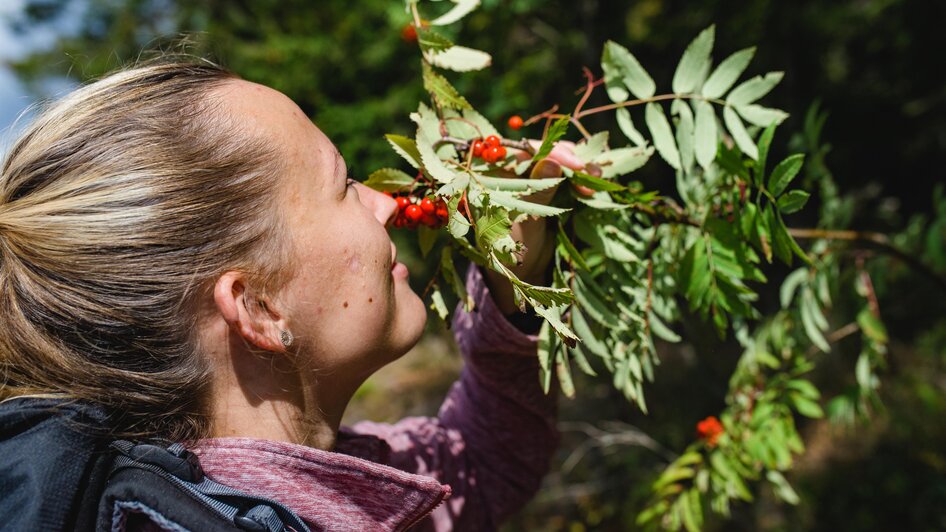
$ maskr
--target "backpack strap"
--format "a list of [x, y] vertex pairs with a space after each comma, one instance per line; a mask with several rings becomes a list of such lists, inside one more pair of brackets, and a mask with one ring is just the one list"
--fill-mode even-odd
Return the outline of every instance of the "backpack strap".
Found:
[[[113, 530], [117, 520], [127, 519], [128, 514], [137, 514], [171, 530], [242, 530], [280, 532], [285, 530], [308, 531], [308, 527], [293, 511], [280, 503], [264, 497], [254, 496], [216, 482], [205, 476], [195, 455], [177, 443], [168, 446], [119, 440], [111, 443], [110, 448], [116, 452], [109, 476], [109, 480], [99, 504], [99, 529]], [[133, 528], [119, 523], [119, 528]]]

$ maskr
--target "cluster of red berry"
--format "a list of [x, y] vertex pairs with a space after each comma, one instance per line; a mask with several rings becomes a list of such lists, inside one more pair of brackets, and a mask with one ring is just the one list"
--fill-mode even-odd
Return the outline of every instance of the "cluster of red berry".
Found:
[[422, 198], [409, 194], [392, 196], [396, 200], [398, 208], [397, 214], [393, 223], [394, 227], [401, 228], [416, 229], [418, 225], [424, 225], [433, 228], [439, 228], [446, 224], [448, 217], [447, 205], [442, 199], [426, 197]]
[[472, 153], [474, 157], [482, 158], [486, 163], [495, 163], [506, 158], [507, 154], [506, 148], [501, 145], [501, 139], [495, 135], [491, 135], [483, 139], [476, 139], [471, 145]]
[[724, 428], [718, 419], [714, 416], [710, 416], [697, 423], [697, 433], [698, 437], [706, 441], [708, 447], [712, 448], [716, 446], [719, 438], [724, 432]]

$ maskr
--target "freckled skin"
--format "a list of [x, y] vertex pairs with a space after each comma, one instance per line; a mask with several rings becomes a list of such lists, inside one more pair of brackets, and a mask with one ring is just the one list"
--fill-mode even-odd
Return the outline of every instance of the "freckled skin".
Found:
[[421, 336], [426, 318], [424, 305], [405, 278], [392, 276], [393, 247], [386, 228], [396, 210], [396, 203], [392, 198], [358, 184], [347, 188], [345, 165], [332, 143], [301, 111], [291, 100], [277, 91], [244, 81], [233, 81], [223, 94], [232, 113], [247, 122], [247, 130], [266, 138], [268, 143], [280, 147], [287, 167], [280, 184], [282, 212], [288, 228], [298, 269], [277, 297], [278, 309], [286, 318], [300, 355], [313, 362], [311, 366], [317, 374], [332, 373], [335, 384], [345, 379], [351, 385], [410, 349]]

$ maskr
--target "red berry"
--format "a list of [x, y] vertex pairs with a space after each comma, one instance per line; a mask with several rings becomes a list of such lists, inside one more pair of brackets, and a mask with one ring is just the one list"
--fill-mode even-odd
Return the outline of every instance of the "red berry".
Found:
[[448, 217], [448, 211], [446, 207], [442, 207], [438, 206], [435, 211], [435, 214], [438, 218], [445, 219]]
[[423, 212], [419, 206], [415, 205], [409, 205], [405, 211], [405, 215], [408, 221], [416, 224], [423, 216]]
[[473, 142], [472, 147], [473, 157], [481, 157], [485, 147], [483, 140], [477, 140]]
[[422, 223], [427, 226], [433, 228], [437, 227], [439, 225], [439, 221], [436, 216], [436, 215], [432, 213], [424, 213], [421, 220]]
[[401, 211], [407, 207], [410, 203], [410, 202], [407, 197], [403, 196], [398, 196], [396, 199], [397, 204], [399, 211]]
[[502, 146], [498, 146], [498, 159], [496, 160], [502, 160], [506, 158], [507, 154], [507, 152], [506, 147]]
[[508, 120], [508, 125], [511, 129], [515, 130], [519, 130], [523, 125], [523, 119], [518, 115], [512, 115]]
[[401, 37], [405, 42], [412, 43], [417, 42], [418, 38], [416, 28], [411, 24], [406, 24], [401, 31]]
[[708, 446], [711, 448], [715, 447], [719, 438], [724, 432], [724, 428], [718, 419], [714, 416], [709, 416], [697, 424], [697, 433], [700, 438], [706, 440]]
[[498, 136], [494, 135], [490, 135], [485, 138], [484, 143], [484, 148], [497, 147], [501, 146], [501, 140]]
[[406, 221], [404, 217], [400, 215], [399, 215], [395, 217], [394, 223], [394, 227], [397, 228], [401, 228], [405, 225], [405, 221]]
[[421, 200], [420, 204], [420, 208], [421, 208], [424, 214], [434, 213], [435, 209], [434, 203], [430, 199], [425, 197]]

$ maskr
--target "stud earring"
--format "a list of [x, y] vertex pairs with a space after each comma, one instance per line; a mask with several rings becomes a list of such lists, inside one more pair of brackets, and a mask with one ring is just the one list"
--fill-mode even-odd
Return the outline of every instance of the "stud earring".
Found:
[[284, 330], [280, 332], [280, 339], [283, 346], [287, 348], [291, 346], [293, 342], [294, 338], [292, 333], [288, 330]]

